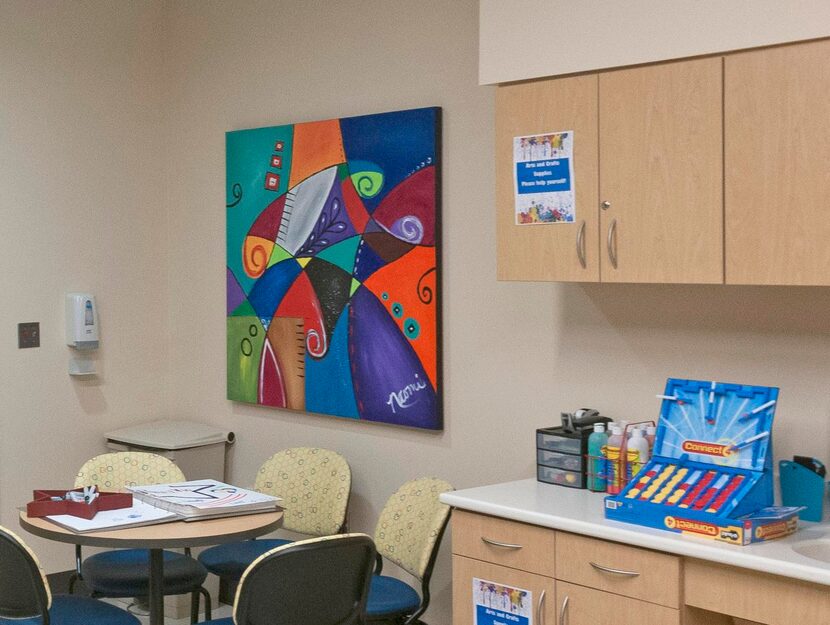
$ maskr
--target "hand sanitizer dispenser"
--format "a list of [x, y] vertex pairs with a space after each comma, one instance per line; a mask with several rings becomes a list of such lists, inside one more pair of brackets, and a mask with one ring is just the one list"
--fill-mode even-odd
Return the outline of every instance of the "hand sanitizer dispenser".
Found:
[[67, 293], [66, 298], [66, 319], [67, 345], [82, 350], [89, 350], [98, 349], [99, 343], [98, 314], [94, 296], [84, 293]]

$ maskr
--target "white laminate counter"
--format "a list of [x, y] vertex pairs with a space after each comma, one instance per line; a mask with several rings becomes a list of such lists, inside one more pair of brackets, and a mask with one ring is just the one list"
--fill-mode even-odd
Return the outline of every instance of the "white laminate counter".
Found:
[[606, 520], [604, 516], [604, 494], [539, 483], [534, 478], [449, 492], [441, 495], [441, 501], [457, 508], [531, 524], [699, 559], [826, 585], [830, 585], [830, 564], [801, 555], [793, 550], [794, 546], [818, 539], [826, 540], [830, 551], [830, 523], [819, 524], [800, 522], [800, 530], [795, 534], [781, 539], [745, 546], [738, 546], [707, 539], [681, 535], [636, 525]]

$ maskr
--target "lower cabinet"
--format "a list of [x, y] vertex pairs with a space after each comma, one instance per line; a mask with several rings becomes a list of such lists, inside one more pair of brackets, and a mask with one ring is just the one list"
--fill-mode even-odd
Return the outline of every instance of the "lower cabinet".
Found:
[[[557, 581], [556, 608], [560, 625], [680, 625], [680, 611], [650, 603], [576, 585]], [[461, 621], [453, 621], [458, 625]]]
[[[453, 554], [453, 625], [473, 625], [476, 621], [475, 616], [477, 605], [489, 606], [494, 610], [504, 611], [510, 600], [509, 596], [502, 597], [500, 590], [480, 592], [481, 581], [490, 582], [494, 587], [502, 586], [529, 591], [529, 597], [519, 598], [522, 610], [529, 611], [533, 625], [553, 625], [557, 624], [555, 581], [551, 578]], [[647, 621], [637, 625], [651, 625], [652, 621]], [[669, 621], [653, 621], [655, 625], [659, 623], [669, 623]], [[602, 621], [595, 621], [590, 625], [599, 625]], [[473, 595], [478, 592], [478, 601]]]

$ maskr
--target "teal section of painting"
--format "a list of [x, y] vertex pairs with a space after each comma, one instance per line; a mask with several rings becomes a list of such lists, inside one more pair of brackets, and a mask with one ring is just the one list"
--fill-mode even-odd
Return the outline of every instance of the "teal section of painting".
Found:
[[[226, 132], [226, 151], [227, 265], [245, 292], [249, 293], [256, 280], [247, 275], [243, 268], [242, 251], [244, 239], [251, 226], [263, 210], [278, 197], [286, 192], [290, 173], [293, 125]], [[264, 173], [267, 169], [279, 176], [279, 184], [274, 190], [266, 188]], [[269, 167], [269, 156], [281, 157], [281, 168]], [[283, 149], [279, 151], [274, 149], [281, 140]]]

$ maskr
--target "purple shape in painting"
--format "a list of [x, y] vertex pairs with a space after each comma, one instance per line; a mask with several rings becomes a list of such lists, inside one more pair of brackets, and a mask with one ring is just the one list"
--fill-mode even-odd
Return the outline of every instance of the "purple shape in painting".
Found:
[[393, 235], [400, 239], [413, 244], [417, 244], [421, 243], [424, 237], [424, 229], [423, 225], [417, 216], [412, 215], [400, 218], [395, 222], [390, 230]]
[[244, 292], [229, 267], [227, 269], [227, 315], [229, 316], [245, 301], [246, 297]]
[[348, 215], [344, 201], [340, 180], [336, 178], [325, 201], [317, 222], [309, 236], [298, 251], [298, 256], [312, 256], [332, 245], [355, 235], [356, 231]]
[[360, 287], [353, 296], [349, 310], [349, 349], [353, 379], [359, 414], [362, 419], [415, 427], [435, 429], [440, 427], [437, 409], [436, 393], [410, 344], [383, 305], [364, 287]]

